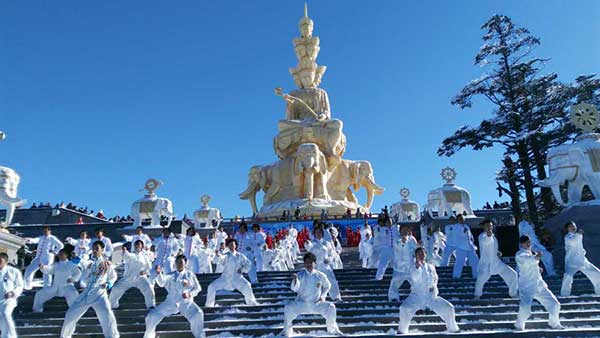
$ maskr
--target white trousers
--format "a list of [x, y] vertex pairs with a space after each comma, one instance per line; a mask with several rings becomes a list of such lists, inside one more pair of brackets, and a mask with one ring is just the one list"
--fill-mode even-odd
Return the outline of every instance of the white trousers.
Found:
[[477, 279], [477, 269], [479, 258], [474, 250], [465, 251], [467, 250], [456, 249], [456, 261], [453, 270], [453, 278], [457, 279], [461, 277], [462, 271], [466, 260], [468, 260], [468, 264], [471, 268], [472, 272], [472, 277]]
[[324, 317], [326, 321], [327, 331], [332, 332], [339, 330], [336, 320], [336, 307], [332, 302], [324, 301], [313, 303], [296, 300], [291, 300], [284, 308], [284, 332], [291, 333], [293, 320], [301, 314], [318, 314]]
[[525, 323], [530, 316], [531, 312], [531, 307], [533, 299], [535, 299], [542, 304], [549, 313], [549, 326], [554, 327], [560, 325], [559, 316], [560, 304], [556, 297], [552, 293], [547, 286], [540, 282], [532, 296], [532, 294], [520, 292], [520, 305], [516, 323], [515, 326], [522, 331], [525, 327]]
[[[45, 265], [53, 264], [55, 258], [52, 256], [47, 263], [40, 260], [40, 258], [34, 258], [26, 269], [24, 275], [24, 289], [31, 290], [32, 286], [31, 286], [35, 274], [39, 269], [39, 264], [42, 263]], [[52, 283], [52, 275], [43, 273], [43, 287], [50, 287]]]
[[43, 312], [43, 307], [44, 303], [51, 299], [55, 297], [64, 297], [69, 307], [70, 307], [77, 298], [80, 295], [74, 285], [69, 284], [60, 287], [55, 285], [49, 287], [45, 287], [37, 291], [34, 297], [33, 306], [33, 312]]
[[394, 271], [393, 273], [388, 292], [388, 300], [390, 301], [395, 300], [399, 300], [399, 289], [404, 282], [404, 281], [408, 281], [410, 284], [411, 277], [409, 272], [404, 272]]
[[14, 322], [12, 316], [13, 311], [17, 304], [16, 299], [12, 298], [7, 300], [2, 297], [2, 300], [0, 300], [0, 330], [2, 338], [17, 338], [17, 335]]
[[156, 327], [165, 317], [179, 313], [181, 313], [188, 321], [190, 323], [192, 334], [195, 338], [200, 338], [204, 337], [204, 316], [203, 312], [199, 306], [193, 302], [182, 302], [178, 305], [174, 304], [170, 301], [165, 301], [149, 312], [145, 319], [146, 327], [144, 338], [156, 338]]
[[207, 289], [206, 307], [213, 307], [215, 304], [216, 291], [224, 289], [230, 291], [236, 290], [240, 292], [244, 296], [246, 305], [255, 305], [256, 301], [255, 297], [253, 293], [251, 284], [247, 280], [241, 276], [223, 276], [223, 275], [210, 283]]
[[443, 249], [443, 252], [441, 262], [441, 266], [449, 266], [449, 261], [452, 254], [455, 253], [457, 247], [448, 245]]
[[489, 279], [493, 275], [499, 275], [505, 282], [509, 289], [509, 296], [513, 298], [518, 297], [518, 276], [515, 270], [514, 270], [505, 264], [501, 262], [494, 262], [496, 263], [482, 264], [478, 265], [478, 272], [476, 281], [475, 286], [475, 291], [474, 295], [477, 297], [481, 297], [483, 293], [483, 288], [485, 284]]
[[120, 336], [117, 327], [117, 323], [114, 315], [110, 307], [109, 301], [107, 295], [98, 296], [92, 301], [86, 301], [86, 295], [80, 295], [66, 312], [65, 318], [61, 332], [61, 338], [71, 338], [75, 330], [78, 321], [91, 306], [93, 308], [99, 320], [105, 338], [119, 338]]
[[561, 291], [561, 296], [566, 297], [571, 295], [572, 284], [574, 275], [579, 271], [580, 271], [590, 280], [593, 285], [596, 294], [600, 294], [600, 270], [586, 259], [585, 260], [583, 266], [576, 268], [569, 267], [565, 269], [565, 272], [563, 276]]
[[431, 295], [418, 295], [411, 293], [402, 304], [399, 309], [400, 319], [398, 331], [403, 334], [408, 333], [410, 323], [415, 313], [419, 310], [423, 310], [428, 308], [441, 317], [446, 324], [448, 331], [455, 332], [459, 330], [455, 317], [455, 312], [454, 307], [451, 303], [439, 296], [434, 297]]
[[392, 263], [393, 253], [393, 249], [384, 247], [379, 249], [379, 256], [377, 265], [376, 280], [382, 280], [386, 270], [389, 264]]
[[110, 303], [112, 308], [115, 309], [119, 307], [119, 301], [126, 291], [131, 288], [137, 288], [142, 294], [144, 298], [146, 308], [149, 308], [155, 306], [155, 292], [153, 287], [149, 280], [147, 276], [139, 276], [132, 279], [122, 278], [118, 280], [111, 290], [109, 298]]

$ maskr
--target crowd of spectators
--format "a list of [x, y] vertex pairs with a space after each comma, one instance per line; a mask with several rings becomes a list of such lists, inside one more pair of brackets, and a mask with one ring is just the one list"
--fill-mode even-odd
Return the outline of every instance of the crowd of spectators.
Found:
[[496, 201], [494, 201], [494, 202], [491, 206], [489, 202], [486, 202], [482, 209], [486, 210], [503, 209], [510, 209], [510, 207], [511, 207], [509, 202], [503, 202], [499, 203]]
[[102, 209], [95, 211], [87, 206], [83, 207], [77, 205], [71, 202], [66, 205], [64, 201], [53, 206], [50, 202], [45, 202], [33, 203], [30, 207], [30, 209], [42, 209], [47, 208], [62, 209], [66, 209], [70, 210], [93, 217], [94, 217], [111, 222], [117, 223], [120, 222], [133, 222], [134, 220], [130, 215], [124, 216], [117, 215], [109, 218], [106, 217]]

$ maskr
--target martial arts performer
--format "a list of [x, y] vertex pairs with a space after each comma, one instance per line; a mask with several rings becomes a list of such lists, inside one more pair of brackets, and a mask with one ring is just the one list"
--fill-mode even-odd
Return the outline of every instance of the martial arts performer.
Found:
[[399, 334], [407, 334], [411, 320], [416, 312], [428, 308], [441, 317], [445, 321], [448, 332], [458, 332], [459, 328], [456, 322], [454, 306], [449, 302], [438, 295], [438, 290], [437, 286], [438, 278], [435, 267], [431, 264], [426, 262], [426, 252], [421, 246], [415, 250], [415, 262], [412, 268], [411, 275], [411, 291], [408, 297], [403, 302], [399, 309], [400, 319], [398, 331]]
[[92, 244], [92, 259], [83, 271], [82, 278], [86, 280], [86, 287], [70, 307], [66, 313], [61, 332], [61, 338], [71, 338], [75, 330], [78, 321], [91, 306], [94, 310], [100, 323], [104, 337], [109, 338], [120, 338], [115, 317], [112, 311], [108, 297], [107, 290], [117, 279], [117, 275], [111, 263], [104, 254], [105, 244], [101, 241], [97, 241]]
[[572, 284], [574, 275], [580, 270], [592, 283], [596, 294], [600, 294], [600, 270], [586, 259], [586, 252], [583, 246], [583, 230], [578, 230], [577, 225], [572, 221], [565, 224], [565, 230], [567, 233], [564, 238], [565, 248], [565, 272], [563, 276], [561, 291], [561, 296], [566, 297], [571, 295]]
[[452, 216], [449, 218], [449, 222], [444, 228], [444, 232], [446, 239], [446, 245], [443, 251], [442, 257], [441, 266], [449, 266], [449, 261], [452, 254], [455, 254], [456, 249], [455, 230], [457, 229], [456, 222], [457, 224], [456, 217]]
[[359, 253], [359, 257], [362, 261], [362, 268], [368, 268], [368, 262], [372, 253], [372, 243], [370, 243], [373, 237], [372, 230], [369, 224], [366, 220], [362, 228], [360, 228], [360, 234]]
[[[35, 272], [39, 269], [40, 264], [47, 266], [53, 264], [55, 258], [55, 254], [64, 247], [63, 243], [56, 237], [51, 234], [51, 230], [49, 226], [43, 226], [43, 235], [36, 238], [26, 238], [26, 244], [37, 244], [36, 255], [35, 257], [25, 271], [24, 278], [24, 290], [31, 290]], [[43, 286], [48, 287], [51, 285], [52, 279], [51, 275], [47, 274], [43, 274]]]
[[300, 254], [300, 249], [297, 240], [298, 235], [298, 231], [299, 230], [295, 229], [294, 224], [290, 223], [287, 230], [288, 230], [287, 238], [286, 238], [292, 246], [293, 250], [293, 256], [295, 257]]
[[477, 269], [478, 273], [475, 285], [475, 291], [474, 295], [477, 300], [483, 295], [483, 287], [492, 275], [499, 275], [505, 282], [509, 289], [508, 293], [511, 298], [518, 298], [518, 277], [516, 272], [500, 260], [501, 254], [498, 250], [498, 242], [493, 232], [494, 226], [491, 220], [484, 220], [481, 224], [484, 230], [479, 236], [479, 246], [481, 255]]
[[148, 278], [149, 273], [152, 267], [152, 263], [148, 255], [144, 249], [144, 243], [140, 238], [133, 243], [134, 248], [133, 252], [129, 252], [126, 246], [122, 246], [122, 259], [125, 263], [125, 270], [122, 277], [117, 282], [111, 290], [109, 300], [113, 309], [118, 308], [120, 299], [127, 290], [131, 288], [136, 288], [141, 292], [144, 297], [146, 308], [153, 308], [155, 305], [155, 294], [154, 289]]
[[546, 309], [549, 313], [549, 326], [556, 329], [562, 329], [559, 319], [560, 304], [545, 282], [542, 278], [539, 263], [542, 256], [542, 252], [535, 252], [531, 250], [532, 246], [528, 236], [521, 236], [519, 241], [521, 248], [517, 253], [515, 257], [518, 267], [518, 284], [520, 300], [520, 306], [515, 327], [519, 330], [524, 330], [525, 324], [531, 313], [531, 307], [533, 299], [538, 300]]
[[180, 313], [187, 319], [191, 327], [192, 335], [196, 338], [204, 337], [204, 314], [200, 307], [195, 303], [193, 299], [201, 291], [201, 287], [194, 273], [186, 269], [186, 265], [187, 261], [185, 255], [178, 255], [175, 261], [176, 271], [168, 275], [162, 274], [162, 269], [159, 265], [157, 268], [158, 275], [156, 281], [158, 285], [165, 288], [168, 293], [166, 300], [148, 313], [145, 320], [146, 328], [144, 338], [155, 338], [156, 334], [155, 330], [160, 321], [168, 316]]
[[168, 228], [162, 228], [162, 236], [154, 239], [153, 244], [155, 251], [155, 257], [150, 274], [150, 281], [153, 285], [157, 276], [156, 267], [160, 266], [163, 271], [168, 274], [174, 271], [174, 261], [180, 250], [179, 241], [171, 234], [171, 230]]
[[453, 234], [454, 234], [456, 250], [456, 261], [453, 270], [453, 278], [457, 279], [461, 277], [463, 267], [466, 261], [471, 268], [472, 276], [473, 278], [477, 278], [477, 268], [479, 260], [476, 252], [477, 248], [474, 242], [474, 239], [470, 229], [469, 225], [465, 223], [462, 215], [457, 215], [457, 223], [453, 225], [454, 229]]
[[103, 242], [104, 246], [104, 256], [110, 260], [112, 256], [113, 252], [113, 248], [111, 239], [105, 236], [104, 235], [104, 229], [98, 227], [95, 231], [95, 238], [93, 238], [90, 242], [90, 250], [92, 250], [91, 245], [96, 242], [99, 241]]
[[9, 258], [7, 254], [2, 252], [0, 255], [0, 279], [3, 283], [0, 283], [0, 294], [2, 297], [0, 300], [0, 330], [2, 338], [17, 338], [17, 335], [14, 322], [12, 316], [13, 311], [17, 305], [17, 299], [22, 293], [24, 284], [22, 275], [20, 271], [12, 266], [8, 265]]
[[197, 252], [199, 262], [199, 266], [200, 270], [199, 273], [203, 274], [208, 273], [213, 273], [212, 261], [214, 255], [214, 251], [209, 248], [207, 243], [202, 243]]
[[244, 297], [247, 305], [257, 305], [252, 289], [251, 284], [241, 274], [248, 272], [251, 266], [250, 262], [246, 256], [237, 251], [237, 241], [234, 239], [229, 239], [226, 241], [228, 252], [224, 255], [217, 256], [216, 259], [222, 262], [224, 269], [220, 277], [209, 284], [207, 291], [206, 307], [213, 307], [215, 304], [215, 295], [218, 290], [225, 290], [229, 291], [238, 290]]
[[254, 284], [258, 282], [255, 263], [253, 250], [251, 238], [248, 232], [248, 228], [246, 223], [242, 222], [239, 227], [238, 231], [233, 237], [239, 245], [238, 247], [236, 244], [236, 248], [240, 248], [239, 253], [243, 254], [251, 263], [249, 270], [247, 271], [250, 282]]
[[75, 239], [71, 237], [66, 237], [65, 241], [74, 247], [72, 251], [77, 260], [73, 262], [78, 264], [80, 260], [88, 260], [91, 252], [90, 239], [88, 235], [87, 231], [80, 231], [80, 239]]
[[317, 258], [317, 269], [325, 274], [331, 284], [331, 287], [329, 291], [329, 296], [335, 301], [340, 301], [342, 300], [337, 280], [332, 268], [331, 265], [334, 249], [330, 242], [327, 241], [323, 238], [324, 230], [322, 226], [317, 226], [314, 230], [314, 235], [315, 239], [312, 241], [306, 241], [305, 246], [306, 250], [314, 254]]
[[181, 238], [180, 241], [181, 241], [180, 245], [183, 249], [183, 254], [187, 259], [187, 269], [195, 274], [199, 274], [201, 271], [201, 263], [199, 253], [204, 244], [202, 240], [193, 227], [191, 227], [186, 230], [186, 236]]
[[523, 219], [519, 222], [518, 226], [519, 232], [519, 236], [526, 236], [530, 239], [531, 243], [531, 249], [537, 252], [542, 252], [541, 261], [548, 276], [555, 276], [556, 274], [554, 267], [554, 263], [552, 254], [546, 248], [539, 240], [532, 225], [528, 221], [526, 215], [523, 215]]
[[304, 269], [293, 275], [293, 280], [291, 284], [291, 290], [298, 293], [296, 299], [289, 302], [284, 308], [284, 326], [283, 335], [288, 336], [293, 335], [292, 322], [299, 314], [319, 314], [325, 318], [328, 333], [338, 335], [342, 334], [336, 322], [336, 305], [325, 300], [331, 285], [326, 275], [316, 269], [316, 256], [309, 252], [304, 255]]
[[225, 231], [224, 232], [224, 227], [221, 225], [220, 224], [215, 234], [216, 242], [216, 247], [218, 248], [222, 245], [220, 244], [225, 244], [226, 241], [229, 237]]
[[392, 261], [395, 242], [399, 240], [400, 236], [399, 225], [393, 224], [389, 216], [384, 216], [374, 230], [374, 251], [377, 260], [377, 265], [376, 280], [382, 280], [388, 266]]
[[252, 226], [252, 233], [249, 234], [250, 246], [251, 246], [252, 254], [253, 259], [248, 257], [253, 264], [253, 268], [257, 271], [262, 271], [263, 263], [263, 258], [262, 256], [263, 248], [266, 243], [266, 237], [265, 233], [261, 231], [261, 228], [259, 224], [254, 223]]
[[44, 303], [49, 300], [55, 297], [64, 297], [69, 307], [71, 306], [79, 294], [74, 285], [81, 277], [81, 271], [78, 265], [68, 260], [66, 249], [61, 249], [58, 253], [59, 262], [47, 266], [40, 264], [39, 268], [44, 273], [52, 275], [53, 279], [52, 285], [41, 289], [36, 292], [33, 303], [33, 312], [42, 312]]
[[414, 254], [417, 247], [417, 240], [410, 233], [410, 229], [408, 225], [404, 224], [400, 227], [401, 239], [394, 244], [394, 254], [392, 262], [393, 269], [393, 273], [388, 292], [388, 301], [399, 301], [399, 289], [404, 282], [404, 281], [408, 281], [410, 284], [412, 267], [414, 266]]
[[138, 226], [135, 230], [135, 234], [133, 235], [127, 235], [123, 234], [122, 236], [125, 241], [131, 243], [132, 245], [138, 240], [142, 240], [144, 245], [144, 250], [150, 250], [152, 244], [152, 240], [151, 239], [147, 234], [143, 233], [143, 226]]

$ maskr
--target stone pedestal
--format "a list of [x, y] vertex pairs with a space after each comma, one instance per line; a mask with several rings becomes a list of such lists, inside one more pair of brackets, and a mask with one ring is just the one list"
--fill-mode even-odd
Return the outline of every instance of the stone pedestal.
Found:
[[552, 253], [554, 257], [556, 267], [562, 269], [564, 265], [565, 250], [564, 249], [564, 235], [563, 228], [565, 223], [569, 221], [574, 221], [580, 229], [584, 230], [584, 247], [587, 252], [587, 257], [589, 261], [598, 266], [600, 263], [600, 204], [597, 200], [586, 203], [584, 202], [566, 209], [558, 215], [546, 221], [544, 225], [550, 232], [555, 239], [555, 243], [552, 248]]
[[5, 230], [0, 230], [0, 252], [4, 252], [8, 254], [10, 263], [15, 263], [16, 265], [17, 259], [17, 252], [20, 248], [24, 246], [26, 241], [25, 239], [16, 235], [12, 234]]

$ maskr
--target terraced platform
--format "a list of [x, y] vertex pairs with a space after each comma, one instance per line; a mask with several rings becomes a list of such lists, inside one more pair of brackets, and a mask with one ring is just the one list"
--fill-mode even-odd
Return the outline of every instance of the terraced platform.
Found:
[[[444, 322], [430, 311], [418, 312], [414, 318], [407, 337], [429, 336], [526, 337], [600, 337], [600, 296], [594, 295], [591, 283], [581, 275], [575, 277], [572, 297], [558, 297], [562, 305], [560, 316], [565, 330], [551, 330], [547, 324], [547, 314], [538, 303], [532, 307], [533, 314], [524, 331], [515, 331], [513, 326], [518, 308], [518, 300], [509, 298], [507, 288], [497, 276], [493, 277], [486, 286], [482, 300], [473, 299], [474, 281], [466, 267], [461, 280], [451, 280], [451, 268], [438, 268], [440, 294], [454, 304], [461, 332], [454, 334], [446, 334]], [[296, 295], [289, 289], [292, 272], [259, 272], [259, 283], [253, 287], [259, 306], [245, 306], [241, 295], [236, 293], [217, 294], [217, 307], [203, 309], [205, 316], [205, 332], [208, 337], [275, 337], [282, 331], [284, 303]], [[344, 302], [337, 303], [337, 319], [341, 330], [349, 337], [389, 337], [396, 336], [399, 303], [387, 302], [387, 291], [391, 275], [390, 268], [382, 281], [374, 280], [375, 271], [371, 269], [361, 269], [358, 265], [358, 255], [355, 249], [347, 249], [343, 254], [345, 269], [336, 271]], [[24, 293], [15, 312], [19, 336], [23, 338], [45, 337], [58, 338], [66, 309], [65, 300], [56, 298], [46, 304], [44, 313], [31, 313], [34, 290]], [[122, 338], [143, 338], [145, 310], [141, 294], [132, 289], [127, 292], [121, 302], [121, 307], [115, 311]], [[324, 320], [317, 315], [299, 316], [295, 323], [294, 331], [301, 337], [327, 337]], [[189, 325], [181, 315], [166, 318], [158, 327], [158, 333], [161, 338], [190, 338]], [[98, 321], [90, 309], [79, 323], [74, 337], [87, 338], [103, 337]], [[207, 285], [218, 276], [210, 274], [197, 276], [204, 290], [195, 300], [200, 305], [204, 305]], [[557, 295], [560, 288], [561, 277], [546, 279], [551, 289]], [[157, 303], [162, 302], [166, 295], [165, 289], [157, 288]], [[409, 286], [405, 283], [401, 290], [401, 300], [409, 293]]]

